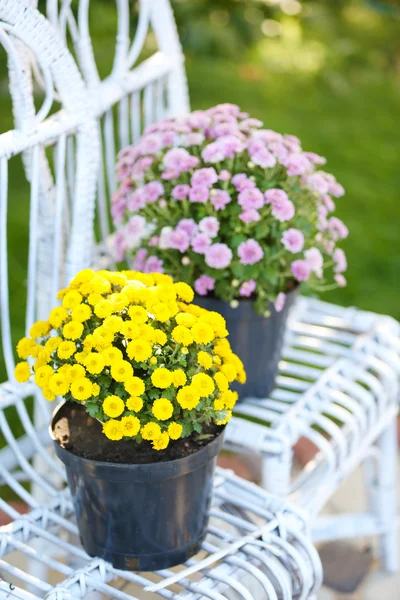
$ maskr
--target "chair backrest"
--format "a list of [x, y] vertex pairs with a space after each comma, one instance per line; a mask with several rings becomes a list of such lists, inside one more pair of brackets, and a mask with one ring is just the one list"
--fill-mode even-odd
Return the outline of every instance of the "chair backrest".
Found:
[[[115, 190], [114, 167], [116, 153], [119, 148], [136, 140], [145, 126], [164, 116], [186, 112], [189, 108], [183, 58], [169, 0], [141, 0], [136, 30], [132, 40], [130, 35], [129, 0], [115, 0], [116, 30], [113, 63], [109, 75], [101, 77], [96, 62], [96, 50], [90, 41], [90, 9], [94, 9], [97, 1], [81, 0], [71, 6], [71, 0], [47, 0], [47, 18], [35, 8], [36, 0], [0, 0], [0, 43], [6, 51], [15, 128], [0, 135], [0, 300], [2, 343], [7, 371], [10, 379], [14, 368], [12, 330], [10, 319], [9, 282], [8, 233], [7, 211], [13, 218], [19, 214], [20, 208], [13, 193], [13, 178], [21, 178], [21, 172], [9, 166], [14, 156], [21, 154], [29, 187], [29, 248], [27, 254], [27, 270], [26, 330], [36, 318], [45, 318], [55, 301], [57, 289], [78, 270], [91, 265], [93, 257], [95, 204], [97, 199], [101, 239], [109, 234], [109, 197]], [[143, 61], [140, 54], [151, 29], [158, 50]], [[36, 108], [38, 94], [43, 97], [40, 108]]]
[[[91, 26], [96, 20], [95, 7], [105, 5], [97, 0], [80, 0], [73, 11], [70, 0], [47, 0], [47, 15], [66, 44], [70, 38], [69, 47], [74, 49], [77, 63], [94, 101], [93, 112], [100, 125], [102, 150], [100, 156], [98, 191], [98, 205], [101, 240], [106, 239], [110, 231], [109, 221], [108, 200], [116, 188], [114, 171], [116, 151], [138, 139], [144, 127], [168, 115], [182, 114], [190, 110], [183, 55], [172, 11], [169, 0], [110, 0], [108, 7], [110, 17], [115, 17], [114, 39], [107, 49], [112, 59], [109, 74], [100, 74], [96, 49], [91, 36]], [[132, 29], [131, 16], [135, 7], [137, 11], [137, 27]], [[99, 57], [104, 61], [104, 55], [100, 47]], [[151, 48], [145, 46], [152, 39]]]

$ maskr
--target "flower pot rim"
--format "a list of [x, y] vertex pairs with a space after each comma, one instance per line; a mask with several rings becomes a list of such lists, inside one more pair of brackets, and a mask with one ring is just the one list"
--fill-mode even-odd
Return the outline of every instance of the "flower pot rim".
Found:
[[[230, 305], [230, 300], [225, 300], [211, 293], [204, 296], [199, 294], [195, 292], [193, 303], [196, 303], [196, 298], [206, 301], [215, 301]], [[301, 284], [297, 283], [290, 291], [284, 292], [286, 296], [297, 296], [301, 288]], [[239, 305], [242, 303], [246, 303], [253, 304], [256, 300], [256, 296], [252, 296], [250, 297], [241, 297], [237, 299]], [[273, 302], [265, 301], [269, 304], [273, 304]]]
[[[48, 429], [51, 438], [55, 447], [58, 456], [64, 463], [63, 456], [69, 464], [69, 462], [84, 462], [91, 465], [96, 472], [103, 471], [116, 473], [116, 470], [121, 473], [127, 471], [136, 472], [139, 477], [141, 473], [149, 473], [150, 469], [153, 476], [163, 475], [162, 479], [168, 479], [199, 468], [213, 456], [216, 456], [223, 438], [225, 427], [224, 425], [216, 436], [209, 443], [193, 453], [182, 457], [167, 461], [143, 463], [120, 463], [103, 461], [86, 458], [78, 455], [61, 446], [56, 439], [53, 432], [53, 424], [58, 413], [67, 404], [73, 403], [63, 400], [53, 411]], [[167, 472], [171, 473], [167, 477]]]

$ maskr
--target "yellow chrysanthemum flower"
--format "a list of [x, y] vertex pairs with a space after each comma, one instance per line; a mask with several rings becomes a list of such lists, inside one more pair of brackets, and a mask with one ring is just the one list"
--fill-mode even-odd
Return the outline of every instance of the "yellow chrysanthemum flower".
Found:
[[158, 284], [165, 285], [170, 285], [174, 284], [172, 279], [169, 275], [158, 273], [152, 273], [153, 284], [146, 284], [150, 286], [154, 284], [154, 282]]
[[103, 296], [101, 294], [92, 292], [94, 293], [90, 293], [87, 300], [90, 305], [95, 306], [102, 300], [103, 300]]
[[123, 311], [127, 306], [129, 302], [126, 296], [120, 293], [115, 293], [117, 294], [112, 294], [110, 297], [113, 307], [113, 312], [115, 313]]
[[45, 399], [49, 401], [54, 401], [56, 397], [56, 395], [51, 391], [49, 387], [46, 387], [42, 388], [42, 394]]
[[172, 337], [174, 341], [185, 346], [188, 346], [193, 343], [193, 338], [190, 329], [182, 325], [178, 325], [173, 329], [172, 333]]
[[238, 393], [231, 390], [225, 390], [227, 391], [223, 392], [221, 397], [224, 403], [225, 408], [229, 409], [233, 409], [238, 399]]
[[111, 364], [111, 375], [115, 381], [120, 382], [125, 382], [133, 377], [133, 370], [132, 366], [128, 361], [122, 360], [117, 360]]
[[81, 322], [85, 322], [91, 318], [92, 314], [92, 310], [89, 305], [82, 303], [73, 308], [71, 315], [73, 320], [76, 321]]
[[105, 366], [105, 360], [103, 354], [96, 352], [90, 352], [84, 360], [84, 365], [89, 373], [93, 374], [97, 374], [101, 373]]
[[105, 318], [103, 322], [103, 327], [106, 331], [110, 331], [113, 333], [115, 333], [119, 332], [123, 324], [123, 319], [119, 316], [114, 314], [110, 316]]
[[224, 339], [220, 339], [215, 345], [214, 348], [214, 352], [215, 354], [220, 356], [223, 358], [228, 358], [232, 353], [232, 351], [228, 340]]
[[45, 345], [45, 349], [49, 351], [51, 353], [58, 348], [61, 342], [62, 342], [62, 338], [58, 336], [53, 336], [55, 337], [51, 337], [46, 341]]
[[167, 305], [163, 303], [157, 303], [152, 306], [151, 311], [154, 315], [155, 319], [161, 322], [166, 322], [171, 318], [171, 314], [169, 309]]
[[103, 402], [102, 407], [105, 414], [110, 417], [113, 418], [120, 416], [123, 412], [125, 408], [125, 404], [121, 398], [115, 395], [109, 395]]
[[15, 378], [18, 382], [23, 383], [29, 380], [31, 373], [29, 364], [26, 362], [21, 362], [17, 364], [15, 368], [14, 373]]
[[113, 332], [106, 329], [102, 327], [98, 327], [93, 333], [93, 341], [94, 347], [98, 350], [102, 350], [106, 348], [111, 345], [114, 340], [115, 336]]
[[181, 313], [176, 314], [175, 319], [178, 325], [181, 325], [189, 328], [193, 326], [197, 321], [197, 317], [189, 313], [187, 313], [181, 312]]
[[71, 282], [71, 286], [78, 286], [93, 279], [94, 278], [96, 274], [94, 270], [92, 269], [83, 269], [77, 274], [75, 276]]
[[101, 299], [94, 307], [94, 311], [95, 315], [101, 319], [104, 319], [109, 316], [113, 313], [113, 306], [110, 300], [105, 299]]
[[162, 302], [166, 302], [175, 301], [177, 296], [177, 292], [175, 290], [173, 285], [158, 285], [155, 294], [157, 299]]
[[101, 389], [99, 385], [97, 383], [93, 383], [92, 386], [92, 397], [97, 398], [100, 394]]
[[181, 348], [181, 352], [183, 355], [187, 355], [189, 352], [189, 351], [187, 347], [183, 347]]
[[80, 290], [82, 294], [86, 295], [90, 295], [91, 293], [106, 294], [110, 292], [111, 288], [111, 284], [103, 277], [102, 277], [97, 273], [91, 280], [84, 283], [80, 286]]
[[68, 318], [68, 311], [63, 307], [56, 307], [51, 310], [48, 320], [52, 327], [56, 328], [60, 328], [63, 324]]
[[192, 377], [191, 384], [198, 392], [201, 397], [207, 397], [215, 391], [215, 385], [212, 378], [208, 375], [203, 373], [198, 373]]
[[77, 321], [72, 321], [64, 325], [62, 332], [64, 337], [64, 338], [74, 340], [80, 338], [83, 332], [84, 327], [82, 323]]
[[167, 432], [163, 432], [160, 436], [152, 441], [152, 448], [158, 451], [163, 450], [167, 448], [169, 443], [169, 436]]
[[143, 307], [135, 305], [133, 306], [132, 306], [128, 309], [128, 313], [130, 317], [133, 322], [139, 324], [143, 324], [147, 322], [148, 318], [148, 313]]
[[69, 391], [70, 385], [69, 381], [65, 375], [58, 373], [54, 373], [49, 379], [48, 384], [50, 389], [55, 395], [59, 396], [63, 396]]
[[124, 430], [122, 422], [114, 419], [110, 419], [110, 420], [103, 424], [102, 430], [106, 437], [114, 441], [118, 441], [122, 439], [124, 434]]
[[182, 369], [177, 369], [172, 372], [173, 384], [174, 386], [179, 387], [180, 387], [186, 384], [187, 378], [186, 374], [185, 373]]
[[209, 344], [214, 338], [214, 333], [213, 329], [209, 324], [204, 321], [200, 319], [197, 323], [194, 324], [191, 330], [192, 335], [195, 342], [199, 344]]
[[201, 366], [205, 369], [209, 369], [212, 367], [213, 361], [211, 356], [207, 352], [201, 351], [197, 353], [197, 360], [199, 365]]
[[135, 360], [137, 362], [142, 362], [147, 360], [151, 356], [152, 352], [152, 347], [149, 342], [145, 341], [138, 340], [134, 340], [128, 343], [126, 351], [128, 356], [131, 360]]
[[179, 310], [179, 306], [178, 306], [177, 302], [173, 301], [169, 301], [171, 302], [168, 302], [168, 306], [171, 316], [174, 317], [178, 314]]
[[235, 381], [237, 375], [237, 371], [235, 367], [232, 363], [227, 362], [222, 365], [220, 370], [227, 378], [229, 382], [231, 382]]
[[151, 376], [151, 380], [154, 386], [158, 388], [165, 389], [169, 387], [172, 383], [173, 378], [172, 374], [167, 368], [162, 367], [155, 369]]
[[124, 382], [124, 387], [125, 389], [130, 395], [135, 396], [141, 396], [145, 391], [145, 385], [143, 381], [138, 377], [136, 376], [131, 377], [131, 378]]
[[200, 400], [200, 395], [197, 389], [192, 386], [185, 386], [180, 389], [177, 394], [177, 400], [182, 408], [190, 410], [195, 408], [198, 404]]
[[67, 359], [69, 358], [74, 354], [76, 350], [76, 346], [74, 342], [72, 341], [65, 341], [61, 342], [57, 349], [57, 354], [60, 359]]
[[214, 410], [219, 411], [221, 411], [225, 408], [225, 404], [222, 398], [217, 398], [219, 399], [214, 400], [213, 405]]
[[137, 396], [132, 396], [127, 399], [126, 403], [126, 407], [130, 410], [135, 412], [139, 412], [143, 407], [143, 399]]
[[154, 366], [154, 365], [158, 364], [156, 363], [158, 362], [156, 357], [154, 356], [152, 356], [149, 361], [150, 364]]
[[43, 365], [45, 366], [40, 367], [36, 370], [35, 371], [34, 380], [35, 382], [40, 388], [47, 387], [49, 379], [50, 379], [54, 372], [51, 366], [47, 365]]
[[58, 368], [58, 369], [57, 373], [63, 375], [65, 378], [69, 383], [70, 384], [72, 380], [71, 372], [72, 368], [72, 366], [68, 364], [65, 364]]
[[156, 419], [163, 421], [168, 419], [172, 416], [173, 412], [173, 405], [168, 399], [164, 398], [160, 398], [155, 400], [152, 406], [152, 412]]
[[72, 380], [79, 379], [86, 376], [86, 371], [84, 367], [80, 364], [75, 364], [70, 367], [70, 376]]
[[50, 330], [50, 326], [51, 327], [49, 323], [45, 321], [38, 321], [31, 326], [30, 330], [30, 334], [32, 338], [40, 338], [46, 335], [47, 335]]
[[246, 383], [247, 379], [247, 377], [246, 373], [244, 369], [243, 369], [239, 371], [237, 377], [237, 381], [242, 384]]
[[106, 365], [110, 365], [115, 362], [123, 359], [123, 355], [120, 349], [117, 348], [113, 346], [110, 346], [102, 350], [101, 354], [104, 360], [105, 364]]
[[154, 342], [162, 346], [164, 346], [167, 342], [168, 339], [167, 336], [162, 330], [158, 329], [154, 329]]
[[83, 364], [89, 352], [85, 350], [85, 351], [75, 353], [74, 358], [78, 363]]
[[67, 292], [63, 298], [62, 302], [62, 306], [67, 310], [71, 310], [77, 306], [82, 302], [82, 296], [78, 291], [74, 290]]
[[169, 436], [172, 440], [176, 440], [180, 438], [182, 434], [183, 428], [181, 424], [173, 422], [169, 424], [168, 429], [168, 434]]
[[150, 421], [143, 426], [140, 431], [143, 439], [146, 440], [150, 441], [160, 437], [161, 433], [161, 429], [159, 425], [157, 423]]
[[35, 364], [36, 364], [39, 362], [45, 364], [49, 362], [51, 358], [51, 354], [49, 350], [45, 348], [43, 349], [42, 347], [42, 349], [38, 354], [37, 359], [38, 359]]
[[214, 332], [217, 337], [225, 337], [229, 334], [226, 328], [226, 321], [219, 313], [210, 311], [205, 311], [202, 315], [202, 319], [213, 327]]
[[177, 282], [179, 283], [175, 283], [174, 288], [178, 296], [184, 301], [189, 303], [193, 301], [194, 295], [193, 289], [187, 284], [183, 282]]
[[149, 343], [153, 344], [155, 341], [155, 331], [153, 327], [151, 325], [147, 324], [140, 324], [139, 326], [140, 334], [138, 337], [142, 340], [148, 341]]
[[18, 343], [17, 346], [17, 353], [19, 357], [20, 358], [25, 360], [27, 357], [31, 355], [31, 353], [32, 349], [36, 346], [36, 342], [30, 338], [23, 337]]
[[119, 330], [120, 333], [127, 339], [133, 339], [138, 338], [140, 334], [140, 330], [139, 325], [131, 320], [127, 320], [122, 323], [122, 324]]
[[135, 436], [139, 433], [140, 427], [140, 422], [138, 418], [134, 416], [126, 416], [121, 419], [121, 424], [123, 428], [123, 435], [127, 437], [131, 437]]
[[93, 390], [92, 387], [92, 383], [87, 377], [82, 377], [72, 382], [71, 387], [71, 393], [73, 397], [77, 400], [84, 401], [89, 399], [92, 395]]
[[101, 271], [102, 275], [107, 278], [109, 282], [116, 286], [121, 287], [125, 285], [127, 281], [127, 277], [124, 273], [120, 272]]
[[223, 392], [227, 390], [228, 390], [229, 384], [228, 380], [225, 375], [221, 372], [219, 372], [214, 375], [214, 379], [216, 383], [219, 390]]

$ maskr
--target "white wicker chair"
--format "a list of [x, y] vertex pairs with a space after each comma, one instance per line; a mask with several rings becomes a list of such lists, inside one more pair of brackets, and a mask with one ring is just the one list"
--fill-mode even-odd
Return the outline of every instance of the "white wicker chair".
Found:
[[[226, 443], [228, 448], [259, 454], [262, 458], [262, 483], [266, 489], [294, 501], [309, 512], [315, 541], [324, 541], [365, 536], [377, 536], [379, 540], [378, 556], [386, 570], [393, 573], [398, 571], [397, 492], [397, 467], [398, 455], [396, 418], [399, 410], [400, 342], [400, 325], [392, 318], [351, 308], [344, 308], [314, 300], [301, 298], [291, 314], [276, 388], [266, 400], [248, 399], [237, 407], [237, 414], [227, 430]], [[367, 499], [367, 511], [359, 513], [317, 517], [319, 512], [345, 479], [360, 463], [364, 464]], [[297, 473], [293, 468], [293, 448], [302, 437], [313, 443], [319, 452]], [[257, 423], [243, 420], [249, 418], [256, 419]]]
[[[187, 93], [181, 53], [168, 0], [143, 1], [136, 36], [131, 45], [126, 31], [127, 1], [118, 0], [119, 26], [113, 72], [102, 83], [98, 78], [87, 32], [88, 1], [81, 0], [76, 23], [69, 2], [47, 2], [51, 23], [27, 0], [0, 0], [0, 42], [7, 53], [16, 129], [0, 135], [0, 286], [2, 343], [9, 380], [0, 385], [0, 432], [7, 444], [0, 450], [0, 486], [5, 486], [29, 508], [22, 516], [14, 502], [7, 501], [2, 492], [0, 508], [12, 522], [0, 528], [0, 598], [61, 600], [100, 597], [127, 600], [140, 594], [142, 589], [167, 598], [180, 594], [186, 597], [228, 598], [307, 599], [317, 591], [321, 581], [321, 568], [318, 556], [307, 536], [307, 525], [302, 511], [221, 469], [216, 474], [209, 532], [201, 553], [178, 572], [167, 570], [150, 575], [118, 571], [102, 560], [88, 558], [79, 543], [68, 490], [62, 486], [64, 472], [49, 450], [50, 440], [47, 431], [50, 406], [32, 384], [17, 384], [13, 377], [14, 360], [10, 318], [7, 243], [7, 211], [17, 211], [8, 182], [8, 166], [13, 156], [22, 154], [30, 192], [29, 240], [26, 325], [45, 315], [55, 301], [57, 289], [78, 270], [92, 264], [94, 248], [93, 221], [97, 195], [103, 236], [107, 235], [107, 196], [113, 189], [115, 105], [121, 145], [139, 136], [142, 125], [164, 115], [187, 110]], [[161, 51], [139, 66], [134, 66], [150, 20]], [[62, 40], [67, 25], [71, 33], [80, 69], [76, 64]], [[45, 94], [41, 109], [35, 111], [32, 74]], [[32, 420], [28, 408], [29, 396], [35, 396], [35, 414]], [[103, 165], [106, 172], [108, 189], [103, 180]]]

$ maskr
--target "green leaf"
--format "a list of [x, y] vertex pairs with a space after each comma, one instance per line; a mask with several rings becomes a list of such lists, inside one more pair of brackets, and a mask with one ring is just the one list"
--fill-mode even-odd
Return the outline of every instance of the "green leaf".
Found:
[[266, 238], [270, 230], [270, 228], [267, 222], [266, 221], [262, 221], [256, 226], [255, 231], [255, 236], [257, 239], [261, 239]]
[[194, 431], [198, 432], [196, 433], [200, 433], [202, 432], [202, 428], [200, 424], [200, 423], [197, 422], [197, 421], [193, 423], [193, 427]]
[[88, 414], [93, 418], [100, 418], [101, 410], [101, 408], [95, 403], [91, 403], [89, 402], [85, 404], [85, 409]]
[[182, 437], [188, 437], [193, 431], [193, 427], [192, 423], [188, 422], [183, 422], [182, 425], [183, 429], [182, 430]]

